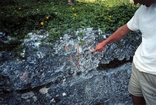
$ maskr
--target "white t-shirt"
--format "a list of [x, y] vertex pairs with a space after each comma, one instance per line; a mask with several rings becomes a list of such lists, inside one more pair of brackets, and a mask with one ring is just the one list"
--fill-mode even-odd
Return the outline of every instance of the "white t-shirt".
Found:
[[145, 7], [147, 6], [141, 5], [140, 7], [135, 13], [133, 17], [131, 19], [127, 24], [128, 28], [133, 31], [135, 31], [140, 30], [140, 31], [142, 34], [142, 41], [138, 48], [137, 49], [134, 56], [133, 61], [137, 69], [141, 70], [140, 71], [156, 75], [156, 4], [153, 4], [149, 7]]

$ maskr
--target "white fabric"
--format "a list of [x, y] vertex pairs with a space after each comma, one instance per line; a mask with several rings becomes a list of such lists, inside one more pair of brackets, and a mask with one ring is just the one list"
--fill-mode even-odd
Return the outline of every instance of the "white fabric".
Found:
[[138, 69], [143, 72], [144, 72], [156, 75], [156, 4], [153, 4], [149, 7], [145, 7], [147, 6], [141, 5], [140, 7], [135, 13], [131, 20], [127, 23], [128, 28], [133, 31], [135, 31], [140, 30], [140, 31], [142, 34], [142, 42], [137, 49], [134, 56], [133, 60], [136, 67]]

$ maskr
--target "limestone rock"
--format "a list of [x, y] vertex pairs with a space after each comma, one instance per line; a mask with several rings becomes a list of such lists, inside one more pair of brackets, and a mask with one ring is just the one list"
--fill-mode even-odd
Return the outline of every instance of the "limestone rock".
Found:
[[[51, 43], [47, 41], [49, 35], [47, 31], [44, 35], [40, 35], [29, 33], [30, 38], [23, 41], [24, 50], [21, 54], [22, 60], [17, 57], [10, 59], [10, 55], [4, 57], [5, 53], [1, 52], [0, 56], [8, 59], [0, 59], [2, 61], [0, 64], [0, 95], [4, 96], [2, 99], [0, 96], [0, 104], [10, 104], [15, 105], [20, 103], [38, 105], [48, 104], [57, 105], [67, 104], [72, 105], [79, 105], [77, 104], [86, 105], [86, 104], [93, 105], [98, 104], [115, 105], [113, 104], [119, 105], [132, 103], [131, 102], [127, 89], [127, 86], [130, 75], [131, 70], [129, 61], [132, 57], [137, 47], [140, 43], [140, 37], [138, 33], [134, 33], [133, 35], [129, 35], [117, 42], [110, 44], [106, 47], [102, 53], [96, 52], [91, 54], [90, 50], [94, 49], [97, 44], [111, 35], [105, 33], [100, 30], [95, 30], [91, 28], [86, 29], [80, 29], [76, 31], [74, 35], [67, 33], [54, 43]], [[106, 65], [106, 68], [103, 66], [102, 71], [98, 70], [99, 65]], [[117, 63], [118, 66], [111, 68], [112, 66], [107, 67], [107, 64], [113, 65]], [[123, 61], [121, 65], [118, 65], [118, 61]], [[5, 95], [6, 91], [9, 94]]]

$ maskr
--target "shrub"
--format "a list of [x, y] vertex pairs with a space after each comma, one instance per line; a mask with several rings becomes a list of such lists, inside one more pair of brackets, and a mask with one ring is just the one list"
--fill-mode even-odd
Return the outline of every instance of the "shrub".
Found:
[[[34, 30], [44, 29], [49, 31], [50, 33], [50, 40], [48, 41], [53, 41], [58, 39], [62, 34], [65, 30], [70, 29], [71, 31], [80, 28], [84, 28], [88, 27], [99, 28], [107, 32], [112, 32], [116, 30], [117, 28], [125, 23], [133, 16], [134, 12], [138, 7], [130, 4], [122, 3], [118, 3], [115, 5], [108, 0], [103, 1], [101, 0], [97, 0], [94, 2], [85, 2], [90, 0], [77, 0], [75, 6], [70, 6], [68, 5], [66, 0], [12, 0], [3, 0], [1, 1], [0, 2], [1, 3], [0, 10], [0, 31], [5, 32], [6, 34], [11, 36], [17, 38], [18, 42], [19, 43], [13, 43], [16, 45], [13, 45], [12, 49], [13, 49], [20, 45], [19, 41], [24, 38], [27, 33]], [[11, 50], [5, 45], [3, 46], [1, 43], [0, 50]]]

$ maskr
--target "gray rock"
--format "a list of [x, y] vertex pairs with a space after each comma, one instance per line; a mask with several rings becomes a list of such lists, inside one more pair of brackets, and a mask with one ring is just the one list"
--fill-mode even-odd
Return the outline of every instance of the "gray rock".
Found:
[[[29, 32], [30, 38], [23, 41], [24, 51], [20, 54], [23, 59], [15, 58], [6, 60], [0, 64], [0, 96], [1, 94], [5, 96], [1, 98], [0, 103], [5, 105], [6, 104], [10, 104], [14, 105], [18, 104], [25, 105], [29, 104], [38, 105], [60, 105], [64, 104], [75, 105], [114, 105], [114, 104], [119, 105], [130, 105], [131, 102], [127, 88], [131, 70], [131, 63], [129, 63], [133, 55], [136, 48], [140, 43], [140, 36], [138, 35], [127, 36], [120, 41], [115, 43], [110, 44], [106, 47], [102, 53], [96, 52], [91, 54], [90, 50], [94, 49], [97, 44], [101, 41], [108, 37], [110, 35], [105, 33], [100, 30], [93, 30], [91, 27], [86, 29], [80, 29], [77, 31], [75, 31], [75, 35], [66, 34], [57, 41], [51, 44], [47, 40], [49, 35], [47, 32], [43, 35], [39, 35], [30, 33]], [[25, 98], [24, 96], [29, 96], [29, 98]], [[0, 56], [4, 56], [1, 52]], [[33, 91], [33, 95], [28, 93], [32, 93]], [[44, 42], [44, 45], [41, 44]], [[8, 94], [4, 95], [7, 92]], [[98, 69], [101, 68], [101, 70]]]
[[[126, 63], [121, 66], [111, 69], [108, 71], [109, 72], [96, 70], [89, 73], [85, 75], [75, 76], [62, 79], [60, 82], [56, 83], [52, 83], [48, 85], [45, 86], [32, 89], [17, 91], [13, 93], [10, 93], [6, 95], [3, 95], [3, 101], [0, 101], [0, 103], [2, 103], [7, 104], [12, 103], [11, 105], [15, 105], [17, 104], [24, 105], [28, 104], [35, 105], [64, 105], [62, 104], [69, 105], [115, 105], [132, 105], [132, 102], [127, 89], [128, 83], [130, 77], [131, 69], [131, 63]], [[9, 95], [9, 99], [8, 101], [8, 97]]]

